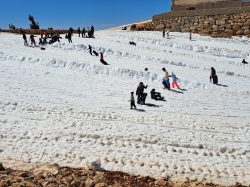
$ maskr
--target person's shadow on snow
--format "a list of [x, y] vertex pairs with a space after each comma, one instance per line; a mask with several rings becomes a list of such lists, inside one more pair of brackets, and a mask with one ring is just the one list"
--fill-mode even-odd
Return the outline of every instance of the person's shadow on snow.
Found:
[[216, 84], [216, 85], [224, 87], [229, 87], [226, 85], [220, 84]]
[[146, 106], [153, 107], [160, 107], [160, 105], [156, 105], [151, 103], [145, 103]]
[[184, 92], [172, 89], [171, 90], [172, 92], [179, 93], [183, 94]]
[[147, 112], [143, 109], [136, 109], [136, 111], [141, 112]]
[[188, 91], [185, 89], [180, 89], [182, 88], [178, 89], [182, 91]]
[[99, 61], [104, 65], [111, 65], [109, 64], [105, 61], [102, 59]]

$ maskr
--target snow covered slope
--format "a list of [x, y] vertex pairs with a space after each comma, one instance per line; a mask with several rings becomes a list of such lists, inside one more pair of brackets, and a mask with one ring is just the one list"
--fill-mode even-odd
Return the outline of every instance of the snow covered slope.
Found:
[[[95, 39], [85, 38], [80, 38], [75, 34], [72, 39], [74, 44], [69, 44], [65, 38], [61, 42], [46, 46], [46, 50], [23, 46], [22, 35], [0, 33], [0, 158], [7, 158], [20, 159], [33, 163], [42, 163], [46, 162], [75, 167], [85, 167], [87, 163], [100, 159], [102, 168], [108, 170], [118, 170], [135, 174], [156, 177], [167, 177], [173, 180], [184, 180], [211, 181], [216, 183], [229, 185], [238, 182], [250, 185], [250, 64], [244, 65], [241, 62], [244, 57], [249, 62], [249, 39], [245, 38], [221, 39], [213, 39], [205, 36], [193, 35], [193, 40], [189, 41], [189, 35], [184, 33], [170, 33], [170, 39], [162, 38], [160, 32], [136, 32], [115, 30], [96, 31]], [[137, 105], [138, 110], [130, 110], [129, 102], [131, 90], [135, 92], [140, 81], [149, 87], [145, 90], [148, 94], [154, 88], [164, 96], [166, 101], [156, 101], [147, 96], [146, 105]], [[162, 89], [163, 66], [170, 73], [174, 72], [179, 79], [180, 90], [174, 89], [170, 91]], [[91, 56], [87, 50], [89, 44], [98, 52], [103, 52], [105, 60], [112, 65], [106, 67], [100, 63], [99, 57]], [[215, 85], [209, 82], [210, 67], [216, 68], [219, 79], [219, 85]], [[136, 41], [136, 46], [129, 45], [129, 41]], [[143, 68], [149, 68], [146, 73]]]

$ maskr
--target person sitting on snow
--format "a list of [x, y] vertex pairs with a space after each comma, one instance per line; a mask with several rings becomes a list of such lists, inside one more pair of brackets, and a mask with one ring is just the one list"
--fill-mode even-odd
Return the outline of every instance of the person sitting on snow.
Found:
[[246, 59], [243, 59], [242, 63], [244, 64], [248, 64], [249, 63], [244, 60]]
[[151, 94], [151, 98], [157, 100], [164, 100], [164, 97], [162, 97], [160, 92], [155, 92], [155, 89], [153, 88], [150, 93]]

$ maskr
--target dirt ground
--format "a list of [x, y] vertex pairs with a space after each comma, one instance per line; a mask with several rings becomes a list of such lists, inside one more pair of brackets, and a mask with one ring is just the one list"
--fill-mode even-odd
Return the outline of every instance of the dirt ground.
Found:
[[[108, 171], [103, 172], [97, 171], [93, 171], [80, 168], [60, 167], [56, 164], [51, 165], [45, 164], [41, 164], [35, 167], [33, 166], [29, 166], [28, 163], [24, 167], [26, 171], [17, 170], [11, 169], [7, 167], [0, 163], [0, 187], [222, 187], [224, 186], [211, 184], [209, 183], [203, 184], [190, 181], [184, 182], [172, 182], [166, 179], [157, 180], [153, 178], [148, 177], [136, 176], [130, 175], [122, 172]], [[243, 187], [239, 183], [231, 187]]]

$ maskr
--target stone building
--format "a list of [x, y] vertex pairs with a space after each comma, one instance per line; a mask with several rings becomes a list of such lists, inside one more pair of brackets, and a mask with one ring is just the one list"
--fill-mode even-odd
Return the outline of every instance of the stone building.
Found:
[[153, 16], [153, 20], [157, 20], [167, 18], [178, 17], [187, 16], [187, 17], [200, 15], [201, 16], [219, 15], [228, 14], [239, 14], [243, 12], [249, 12], [250, 10], [250, 0], [171, 0], [172, 3], [171, 8], [171, 12], [167, 12]]
[[163, 30], [173, 32], [187, 32], [196, 33], [204, 35], [209, 35], [213, 37], [230, 37], [235, 35], [240, 36], [245, 36], [250, 37], [250, 0], [172, 0], [171, 12], [167, 12], [153, 16], [152, 21], [137, 26], [135, 30], [150, 30], [161, 31]]
[[246, 6], [250, 6], [250, 0], [172, 0], [171, 11], [175, 11], [194, 10], [206, 9], [229, 8], [236, 8], [236, 7], [240, 8]]

